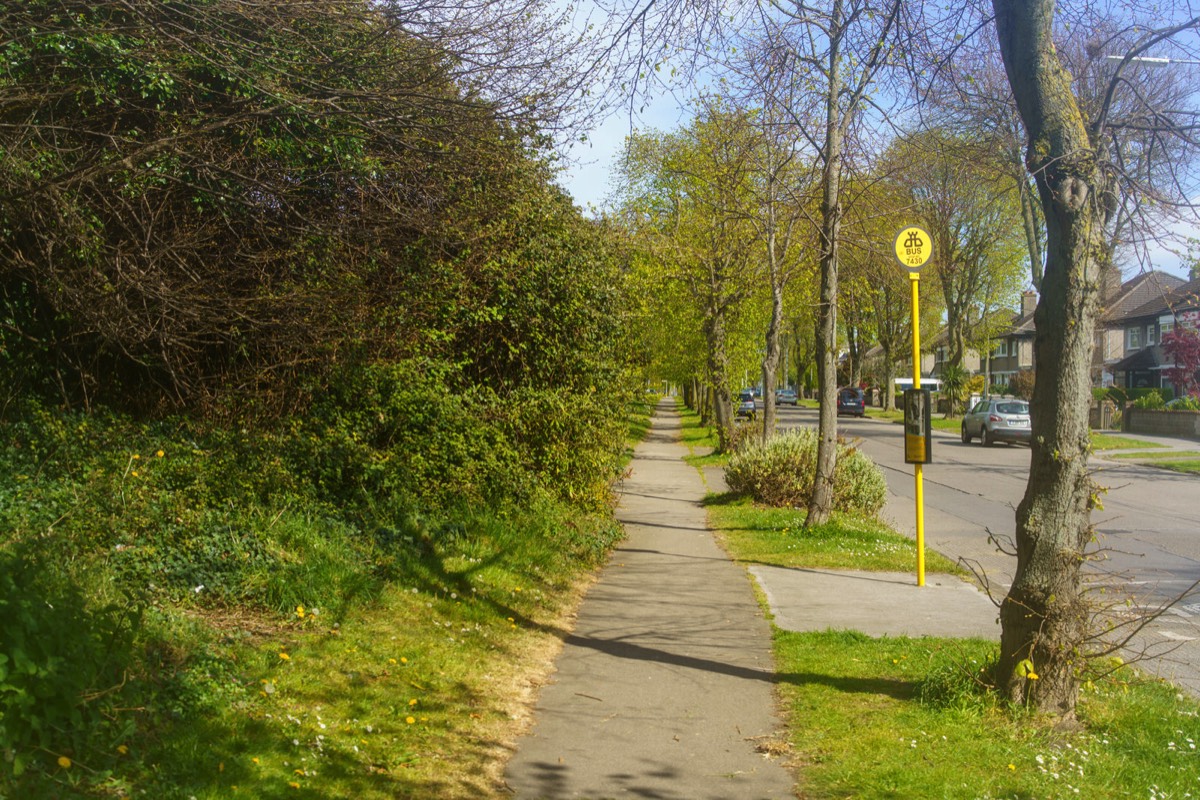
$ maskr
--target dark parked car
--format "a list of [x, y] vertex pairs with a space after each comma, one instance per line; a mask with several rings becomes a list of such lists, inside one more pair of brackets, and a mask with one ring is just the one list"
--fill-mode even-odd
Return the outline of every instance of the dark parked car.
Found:
[[837, 415], [848, 414], [862, 418], [865, 414], [865, 404], [862, 391], [856, 388], [843, 388], [838, 391], [837, 400]]
[[736, 414], [737, 417], [746, 417], [752, 420], [756, 417], [757, 409], [755, 398], [753, 391], [746, 390], [739, 393], [739, 402]]
[[980, 401], [964, 415], [961, 426], [961, 438], [963, 443], [968, 443], [977, 436], [983, 445], [987, 446], [1000, 441], [1011, 443], [1030, 443], [1031, 437], [1029, 406], [1025, 400], [987, 398]]
[[780, 405], [787, 405], [798, 406], [798, 400], [796, 392], [790, 389], [781, 389], [776, 392], [776, 403]]

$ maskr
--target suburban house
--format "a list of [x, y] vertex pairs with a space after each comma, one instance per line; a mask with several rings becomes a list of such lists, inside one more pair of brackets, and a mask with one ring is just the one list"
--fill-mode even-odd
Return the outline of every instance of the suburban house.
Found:
[[1185, 283], [1180, 279], [1162, 273], [1150, 272], [1146, 277], [1157, 276], [1141, 304], [1126, 303], [1120, 313], [1105, 316], [1106, 327], [1115, 344], [1119, 336], [1119, 358], [1114, 358], [1109, 369], [1116, 385], [1128, 388], [1159, 388], [1172, 385], [1164, 378], [1163, 371], [1174, 366], [1173, 362], [1163, 351], [1161, 344], [1163, 335], [1176, 326], [1200, 327], [1200, 279]]
[[1037, 303], [1037, 294], [1030, 289], [1022, 294], [1020, 313], [1014, 315], [1010, 327], [1003, 333], [993, 339], [995, 345], [983, 369], [989, 376], [990, 385], [1006, 385], [1019, 372], [1033, 369], [1034, 363], [1033, 339], [1034, 335], [1034, 313]]

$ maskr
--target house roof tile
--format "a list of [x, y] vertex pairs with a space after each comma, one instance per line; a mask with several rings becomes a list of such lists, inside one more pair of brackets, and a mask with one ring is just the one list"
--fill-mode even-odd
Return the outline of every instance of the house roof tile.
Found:
[[1131, 312], [1149, 303], [1162, 298], [1167, 293], [1183, 285], [1185, 281], [1179, 277], [1157, 270], [1152, 270], [1135, 276], [1121, 285], [1117, 292], [1105, 301], [1101, 319], [1102, 323], [1110, 325], [1119, 324], [1129, 317]]

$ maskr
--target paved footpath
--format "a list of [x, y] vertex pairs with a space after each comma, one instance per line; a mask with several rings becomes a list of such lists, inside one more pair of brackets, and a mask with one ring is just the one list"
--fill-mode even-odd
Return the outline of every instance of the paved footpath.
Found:
[[624, 482], [618, 515], [628, 534], [583, 602], [574, 632], [566, 639], [551, 683], [542, 688], [530, 734], [520, 740], [506, 773], [506, 783], [519, 800], [654, 798], [661, 800], [759, 800], [795, 797], [793, 776], [774, 759], [758, 753], [755, 748], [779, 732], [769, 628], [755, 600], [747, 573], [729, 560], [708, 531], [701, 504], [706, 489], [697, 471], [680, 460], [687, 449], [677, 442], [680, 424], [671, 399], [657, 407], [650, 436], [636, 449], [631, 476]]

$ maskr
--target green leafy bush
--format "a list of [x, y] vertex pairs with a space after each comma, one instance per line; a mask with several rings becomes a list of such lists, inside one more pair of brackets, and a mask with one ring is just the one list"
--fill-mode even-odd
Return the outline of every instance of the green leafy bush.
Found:
[[1154, 410], [1161, 410], [1165, 408], [1165, 400], [1158, 390], [1152, 390], [1136, 398], [1133, 403], [1133, 407], [1141, 409]]
[[1154, 394], [1159, 395], [1164, 402], [1168, 402], [1175, 398], [1174, 390], [1169, 387], [1160, 387], [1158, 388], [1133, 388], [1124, 390], [1129, 401], [1136, 401], [1144, 397]]
[[[807, 505], [811, 497], [816, 462], [817, 432], [807, 428], [788, 432], [774, 437], [765, 444], [748, 447], [732, 455], [724, 475], [731, 490], [749, 495], [759, 502], [778, 507], [798, 507]], [[869, 515], [876, 515], [886, 501], [887, 487], [881, 470], [867, 457], [856, 449], [839, 444], [834, 480], [834, 509]]]
[[1169, 409], [1179, 411], [1200, 411], [1200, 398], [1190, 395], [1186, 395], [1176, 399]]

